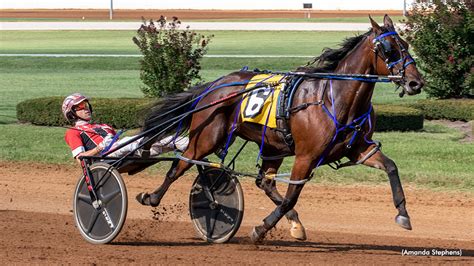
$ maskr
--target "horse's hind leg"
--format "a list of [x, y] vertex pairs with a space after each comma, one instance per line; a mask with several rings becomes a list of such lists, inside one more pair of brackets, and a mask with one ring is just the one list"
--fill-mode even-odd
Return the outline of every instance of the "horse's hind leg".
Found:
[[[390, 182], [394, 204], [398, 211], [398, 214], [395, 219], [395, 222], [405, 229], [410, 230], [412, 229], [409, 216], [406, 209], [406, 202], [404, 193], [399, 176], [397, 167], [393, 160], [392, 160], [386, 156], [379, 150], [366, 160], [362, 163], [364, 165], [383, 170], [387, 173]], [[375, 147], [374, 145], [366, 147], [362, 147], [360, 152], [357, 157], [350, 160], [354, 161], [357, 160], [361, 160], [367, 154]]]
[[[196, 160], [200, 160], [215, 151], [220, 143], [222, 143], [225, 136], [224, 128], [222, 125], [226, 122], [216, 118], [198, 133], [194, 134], [190, 139], [189, 144], [186, 150], [183, 154], [184, 157]], [[163, 184], [151, 193], [141, 193], [136, 196], [137, 201], [144, 205], [154, 206], [158, 206], [161, 200], [173, 182], [183, 175], [186, 170], [187, 170], [194, 165], [177, 159], [173, 163], [170, 169], [167, 173]]]
[[[293, 238], [303, 241], [307, 239], [304, 227], [299, 219], [297, 211], [294, 209], [292, 209], [286, 213], [285, 216], [287, 218], [291, 225], [290, 233]], [[274, 180], [263, 178], [256, 181], [258, 187], [262, 189], [265, 193], [276, 205], [280, 205], [284, 199], [278, 191], [276, 187], [276, 183]], [[278, 159], [280, 160], [263, 161], [262, 166], [261, 173], [263, 176], [263, 172], [266, 175], [276, 174], [284, 159]]]
[[193, 165], [182, 161], [175, 160], [172, 164], [171, 168], [167, 173], [164, 181], [161, 186], [160, 186], [155, 190], [151, 193], [144, 192], [140, 193], [136, 196], [137, 201], [143, 205], [155, 207], [159, 205], [161, 200], [173, 182], [177, 180], [184, 172]]

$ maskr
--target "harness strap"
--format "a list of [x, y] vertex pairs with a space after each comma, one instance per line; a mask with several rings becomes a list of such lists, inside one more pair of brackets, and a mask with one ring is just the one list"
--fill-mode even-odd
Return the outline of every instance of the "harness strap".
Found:
[[300, 111], [309, 107], [309, 106], [316, 105], [320, 105], [324, 104], [324, 102], [323, 100], [319, 100], [314, 102], [308, 103], [304, 103], [294, 107], [288, 109], [289, 114], [290, 113], [294, 113]]
[[113, 145], [117, 141], [121, 134], [125, 132], [125, 130], [121, 129], [115, 134], [115, 135], [112, 140], [107, 147], [103, 150], [102, 150], [100, 154], [101, 156], [110, 150], [110, 149]]
[[398, 60], [394, 62], [387, 64], [388, 69], [391, 69], [396, 65], [401, 62], [404, 62], [403, 66], [405, 69], [408, 65], [413, 64], [415, 63], [414, 59], [409, 55], [408, 55], [403, 58], [401, 58]]
[[380, 39], [382, 39], [388, 36], [394, 35], [398, 35], [398, 33], [394, 31], [389, 31], [391, 32], [387, 32], [380, 35], [375, 38], [374, 37], [373, 43], [377, 43], [375, 42], [380, 41]]

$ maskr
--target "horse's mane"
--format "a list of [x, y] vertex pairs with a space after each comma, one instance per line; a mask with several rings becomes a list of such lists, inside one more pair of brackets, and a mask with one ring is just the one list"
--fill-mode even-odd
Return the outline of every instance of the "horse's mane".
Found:
[[346, 38], [340, 45], [340, 48], [332, 49], [334, 48], [324, 48], [323, 52], [320, 56], [316, 57], [305, 66], [300, 67], [296, 70], [301, 71], [312, 73], [319, 72], [333, 72], [336, 68], [341, 60], [351, 51], [357, 46], [357, 44], [372, 33], [372, 30], [370, 30], [363, 34], [353, 37]]

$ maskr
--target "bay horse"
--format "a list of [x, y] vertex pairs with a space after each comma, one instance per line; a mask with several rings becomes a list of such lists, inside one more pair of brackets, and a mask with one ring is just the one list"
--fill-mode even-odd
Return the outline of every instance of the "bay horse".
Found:
[[[270, 128], [264, 132], [261, 173], [267, 175], [276, 174], [284, 159], [265, 159], [265, 157], [291, 153], [295, 158], [291, 172], [290, 183], [284, 198], [276, 189], [275, 180], [262, 178], [256, 183], [277, 206], [263, 221], [262, 225], [255, 226], [250, 236], [253, 242], [263, 241], [266, 233], [285, 215], [291, 223], [291, 234], [295, 239], [306, 240], [306, 234], [297, 212], [293, 209], [304, 186], [304, 181], [309, 179], [312, 172], [317, 166], [330, 163], [346, 157], [354, 164], [358, 163], [385, 171], [388, 175], [392, 191], [393, 201], [398, 213], [394, 220], [404, 229], [412, 230], [397, 167], [393, 161], [382, 153], [371, 139], [374, 130], [375, 116], [371, 103], [375, 84], [358, 80], [347, 81], [312, 78], [304, 77], [297, 87], [290, 108], [305, 106], [289, 116], [288, 126], [292, 134], [294, 145], [290, 146], [286, 144], [281, 134]], [[165, 130], [163, 135], [175, 132], [189, 132], [190, 144], [183, 153], [184, 157], [195, 160], [200, 160], [222, 148], [231, 131], [237, 136], [261, 145], [263, 125], [251, 123], [243, 123], [240, 118], [234, 123], [236, 111], [240, 104], [242, 97], [229, 98], [229, 95], [244, 89], [246, 85], [224, 86], [204, 95], [202, 91], [225, 84], [233, 84], [250, 79], [258, 73], [247, 71], [238, 71], [225, 76], [215, 82], [196, 87], [184, 92], [169, 96], [153, 107], [145, 120], [144, 131], [157, 127], [148, 134], [148, 138], [157, 138], [156, 133]], [[408, 45], [397, 33], [389, 16], [384, 15], [384, 25], [380, 26], [369, 16], [371, 27], [367, 33], [346, 39], [338, 49], [326, 48], [322, 54], [314, 60], [317, 66], [298, 68], [306, 73], [325, 72], [351, 74], [398, 75], [403, 78], [393, 82], [402, 87], [402, 92], [412, 96], [421, 92], [424, 82], [408, 50]], [[136, 198], [142, 205], [157, 206], [172, 183], [193, 165], [178, 159], [171, 166], [162, 185], [151, 193], [140, 193]], [[216, 105], [193, 114], [182, 122], [180, 126], [174, 125], [167, 128], [161, 124], [176, 116], [225, 98], [230, 99]], [[196, 104], [190, 104], [201, 95], [203, 95]]]

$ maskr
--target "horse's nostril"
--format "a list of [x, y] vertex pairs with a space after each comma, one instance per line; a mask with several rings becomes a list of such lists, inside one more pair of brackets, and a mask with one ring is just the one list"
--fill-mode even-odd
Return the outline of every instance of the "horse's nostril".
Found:
[[416, 90], [420, 89], [422, 85], [418, 82], [413, 80], [409, 82], [408, 85], [411, 89]]

